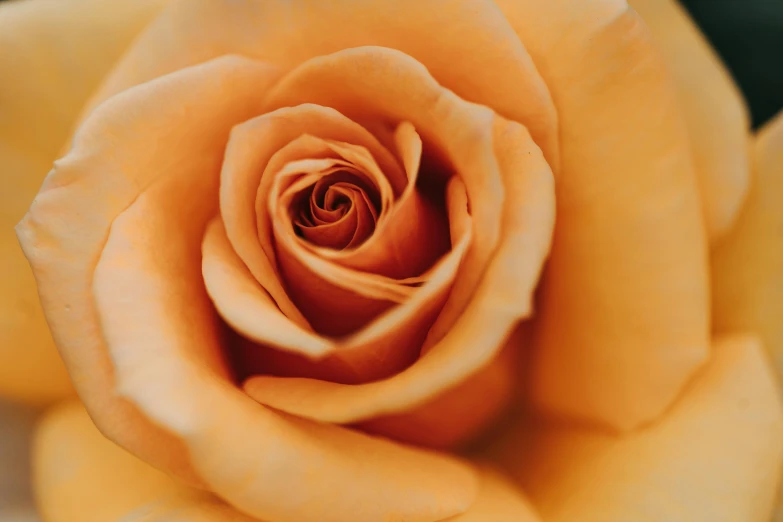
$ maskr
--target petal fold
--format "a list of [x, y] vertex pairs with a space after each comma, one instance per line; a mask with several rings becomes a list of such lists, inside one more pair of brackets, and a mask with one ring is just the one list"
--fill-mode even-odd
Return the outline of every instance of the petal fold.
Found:
[[716, 340], [713, 359], [687, 387], [683, 396], [664, 417], [651, 426], [621, 437], [596, 430], [545, 422], [537, 427], [533, 425], [531, 439], [510, 435], [502, 449], [498, 451], [499, 459], [509, 465], [545, 521], [624, 522], [631, 520], [649, 522], [768, 522], [783, 464], [783, 412], [779, 391], [761, 344], [752, 337], [734, 336]]
[[13, 226], [21, 219], [53, 162], [61, 152], [81, 108], [121, 54], [143, 27], [160, 11], [167, 0], [120, 0], [109, 4], [100, 0], [76, 0], [67, 4], [54, 0], [43, 0], [34, 2], [4, 2], [0, 8], [0, 77], [6, 79], [0, 87], [0, 106], [4, 107], [0, 125], [0, 297], [0, 395], [38, 405], [73, 394], [72, 386], [52, 340], [39, 303], [34, 280], [13, 232]]
[[[269, 65], [238, 57], [225, 57], [162, 77], [116, 96], [96, 109], [77, 133], [72, 150], [56, 164], [17, 230], [20, 242], [33, 269], [48, 322], [75, 386], [96, 424], [110, 438], [159, 467], [198, 483], [181, 442], [145, 419], [133, 405], [116, 394], [114, 376], [92, 292], [94, 270], [114, 218], [131, 204], [145, 188], [172, 174], [189, 175], [202, 182], [213, 180], [217, 192], [217, 181], [230, 127], [259, 113], [259, 93], [277, 78], [277, 70]], [[216, 196], [199, 203], [201, 211], [218, 208]]]

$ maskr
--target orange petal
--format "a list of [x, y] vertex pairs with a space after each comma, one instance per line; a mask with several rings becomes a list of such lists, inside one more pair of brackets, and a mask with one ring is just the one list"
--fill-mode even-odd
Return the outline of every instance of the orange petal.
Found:
[[[717, 246], [712, 256], [713, 310], [716, 332], [726, 332], [739, 329], [757, 332], [770, 352], [779, 376], [779, 383], [783, 375], [783, 325], [780, 314], [783, 303], [783, 240], [780, 232], [783, 228], [783, 207], [779, 204], [783, 192], [783, 112], [763, 128], [756, 137], [753, 150], [755, 176], [745, 205], [734, 228]], [[783, 488], [779, 494], [776, 520], [783, 520]]]
[[714, 239], [728, 232], [741, 208], [750, 184], [749, 132], [750, 124], [747, 108], [740, 92], [720, 58], [677, 0], [629, 0], [632, 7], [638, 11], [651, 31], [674, 77], [693, 152], [707, 231], [710, 238]]
[[244, 516], [205, 492], [188, 488], [133, 456], [101, 435], [82, 406], [76, 402], [63, 404], [47, 412], [40, 424], [36, 435], [33, 462], [38, 505], [42, 517], [48, 522], [127, 522], [141, 520], [148, 522], [162, 522], [174, 519], [198, 522], [250, 522], [254, 520]]
[[493, 470], [487, 468], [482, 470], [481, 481], [476, 501], [466, 513], [447, 519], [441, 522], [541, 522], [541, 520], [530, 505], [529, 501], [525, 498], [509, 480]]
[[467, 103], [439, 85], [421, 64], [399, 51], [377, 47], [361, 47], [342, 51], [310, 60], [287, 74], [268, 94], [267, 108], [271, 110], [301, 103], [314, 103], [332, 107], [353, 120], [366, 126], [395, 126], [405, 121], [410, 122], [422, 137], [424, 142], [442, 154], [448, 166], [465, 184], [470, 202], [474, 229], [472, 241], [442, 315], [434, 327], [436, 337], [442, 336], [445, 328], [440, 328], [459, 315], [474, 292], [499, 241], [504, 194], [504, 189], [491, 141], [494, 113], [485, 107]]
[[707, 244], [687, 136], [667, 69], [641, 19], [621, 0], [597, 0], [575, 3], [570, 0], [496, 0], [530, 51], [553, 94], [560, 118], [563, 149], [561, 174], [557, 186], [557, 225], [539, 313], [537, 356], [533, 373], [535, 400], [544, 408], [626, 429], [654, 419], [674, 400], [684, 384], [709, 355]]
[[8, 79], [0, 85], [3, 115], [0, 119], [0, 297], [0, 395], [35, 404], [42, 404], [73, 393], [66, 371], [53, 343], [39, 303], [34, 280], [13, 232], [13, 226], [23, 215], [66, 140], [82, 106], [112, 65], [139, 31], [163, 7], [164, 0], [122, 0], [108, 4], [100, 0], [79, 0], [66, 4], [55, 1], [23, 2], [4, 2], [0, 8], [0, 77]]
[[717, 245], [712, 258], [713, 306], [715, 330], [723, 333], [740, 329], [758, 333], [773, 356], [778, 371], [783, 375], [783, 324], [780, 314], [783, 304], [783, 240], [780, 235], [783, 228], [783, 207], [779, 204], [783, 193], [783, 112], [773, 120], [760, 130], [755, 139], [753, 151], [755, 175], [749, 196], [735, 227], [725, 239]]
[[[240, 0], [227, 4], [222, 0], [175, 0], [135, 44], [95, 97], [96, 101], [169, 72], [228, 53], [235, 53], [291, 68], [309, 59], [344, 49], [368, 45], [381, 46], [400, 50], [424, 64], [438, 81], [465, 99], [490, 106], [504, 116], [527, 126], [553, 166], [559, 161], [556, 117], [551, 98], [531, 59], [506, 20], [491, 0], [368, 0], [358, 4], [353, 0], [338, 0], [325, 3], [318, 0], [291, 2], [284, 0]], [[433, 27], [438, 27], [438, 39], [431, 38]], [[325, 34], [324, 27], [341, 28]]]
[[[500, 236], [501, 243], [485, 273], [475, 294], [447, 334], [410, 367], [392, 377], [371, 383], [349, 386], [315, 380], [278, 378], [263, 376], [251, 378], [244, 386], [249, 395], [269, 406], [304, 417], [328, 422], [349, 423], [367, 420], [378, 416], [403, 412], [424, 404], [437, 395], [461, 382], [492, 361], [519, 320], [530, 313], [532, 296], [545, 257], [548, 251], [554, 219], [554, 184], [551, 172], [541, 153], [522, 126], [496, 118], [497, 122], [490, 131], [494, 141], [493, 160], [496, 155], [506, 194], [503, 209], [503, 230]], [[470, 152], [471, 146], [466, 145], [459, 150]]]
[[506, 344], [506, 348], [487, 365], [458, 384], [415, 408], [395, 414], [378, 417], [358, 424], [362, 430], [392, 438], [398, 441], [431, 448], [458, 449], [471, 441], [492, 423], [497, 420], [513, 399], [517, 383], [517, 353], [520, 348], [519, 339], [512, 335]]
[[[57, 163], [24, 219], [17, 228], [20, 241], [33, 268], [48, 321], [75, 385], [97, 425], [109, 437], [151, 463], [197, 482], [184, 448], [179, 441], [148, 421], [129, 403], [114, 393], [114, 378], [92, 294], [93, 271], [114, 218], [136, 199], [144, 188], [173, 173], [182, 173], [198, 179], [212, 177], [217, 191], [217, 177], [231, 126], [258, 113], [258, 94], [275, 79], [276, 71], [266, 65], [236, 57], [226, 57], [163, 77], [118, 95], [96, 109], [77, 134], [72, 151]], [[216, 209], [216, 201], [206, 200], [202, 210]]]
[[207, 229], [202, 247], [203, 256], [202, 267], [204, 281], [211, 298], [221, 315], [232, 327], [256, 341], [282, 349], [315, 356], [327, 353], [331, 347], [331, 342], [298, 325], [283, 314], [269, 295], [256, 282], [252, 275], [232, 248], [229, 242], [223, 225], [219, 218], [215, 218]]
[[624, 436], [615, 436], [599, 431], [553, 424], [538, 427], [532, 440], [527, 442], [510, 432], [499, 460], [511, 468], [545, 521], [624, 522], [637, 519], [652, 522], [712, 522], [717, 521], [768, 522], [783, 461], [783, 413], [778, 390], [761, 345], [749, 337], [734, 337], [720, 340], [715, 344], [713, 360], [687, 388], [685, 394], [663, 418], [652, 426]]
[[[330, 342], [331, 350], [327, 356], [317, 361], [309, 361], [297, 356], [266, 350], [262, 346], [242, 344], [238, 345], [240, 365], [245, 372], [242, 377], [263, 374], [316, 378], [335, 383], [359, 383], [377, 380], [394, 374], [409, 366], [416, 358], [426, 335], [446, 299], [460, 264], [470, 243], [471, 236], [468, 230], [451, 251], [445, 256], [425, 275], [426, 281], [403, 303], [388, 310], [354, 333]], [[267, 382], [265, 377], [248, 381], [246, 389], [258, 402], [274, 401], [276, 393], [274, 386], [266, 387], [275, 380]], [[288, 352], [303, 352], [294, 346], [288, 346]], [[263, 341], [264, 334], [255, 336]]]
[[246, 514], [263, 519], [301, 521], [317, 519], [342, 522], [393, 519], [420, 521], [438, 520], [464, 511], [473, 500], [476, 479], [472, 470], [456, 458], [406, 447], [341, 428], [284, 416], [258, 404], [234, 387], [210, 357], [218, 340], [211, 328], [212, 318], [199, 285], [199, 248], [206, 220], [199, 206], [214, 187], [205, 182], [199, 183], [185, 170], [161, 178], [115, 220], [95, 273], [94, 289], [103, 331], [115, 366], [118, 392], [134, 401], [150, 418], [185, 441], [194, 466], [212, 490]]
[[390, 174], [399, 169], [393, 157], [369, 132], [332, 109], [310, 105], [302, 105], [267, 113], [236, 126], [232, 132], [222, 169], [220, 190], [221, 212], [231, 244], [259, 283], [271, 296], [287, 316], [304, 327], [309, 327], [307, 321], [283, 288], [278, 270], [270, 220], [267, 208], [269, 191], [273, 188], [274, 176], [263, 176], [267, 166], [279, 150], [303, 134], [363, 146], [370, 152], [382, 171]]

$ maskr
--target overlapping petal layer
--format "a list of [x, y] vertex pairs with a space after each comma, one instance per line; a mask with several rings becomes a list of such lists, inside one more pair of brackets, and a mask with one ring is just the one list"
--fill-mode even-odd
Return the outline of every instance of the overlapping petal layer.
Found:
[[641, 18], [622, 0], [570, 1], [496, 0], [526, 46], [552, 94], [559, 115], [562, 168], [557, 180], [557, 224], [551, 256], [543, 283], [533, 387], [536, 402], [548, 409], [625, 429], [653, 420], [672, 402], [687, 381], [708, 356], [709, 319], [706, 235], [702, 221], [699, 195], [686, 130], [666, 65]]
[[545, 521], [624, 522], [631, 520], [649, 522], [768, 522], [783, 463], [783, 410], [778, 389], [761, 345], [750, 337], [733, 336], [720, 339], [715, 343], [713, 359], [687, 388], [683, 395], [660, 421], [635, 433], [619, 436], [597, 430], [554, 423], [539, 422], [508, 433], [505, 442], [495, 449], [500, 463], [511, 470], [531, 499]]
[[[765, 343], [778, 374], [778, 384], [783, 383], [783, 322], [780, 317], [783, 306], [783, 211], [779, 200], [783, 194], [783, 113], [761, 129], [755, 139], [753, 150], [754, 173], [748, 198], [734, 228], [715, 249], [712, 257], [713, 307], [715, 330], [722, 333], [742, 329], [756, 332]], [[779, 494], [775, 522], [783, 520], [783, 488]]]
[[0, 224], [0, 380], [0, 395], [36, 404], [45, 403], [74, 392], [50, 335], [36, 294], [35, 283], [13, 232], [13, 227], [25, 213], [51, 164], [59, 155], [82, 106], [130, 42], [164, 5], [166, 0], [122, 0], [108, 4], [99, 0], [76, 0], [67, 4], [54, 0], [44, 0], [36, 2], [4, 2], [0, 8], [0, 75], [4, 80], [0, 86]]

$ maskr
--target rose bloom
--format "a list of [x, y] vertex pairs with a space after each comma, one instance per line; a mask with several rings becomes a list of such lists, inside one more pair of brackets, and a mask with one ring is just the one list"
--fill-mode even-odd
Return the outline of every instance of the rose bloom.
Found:
[[730, 78], [681, 7], [666, 0], [430, 0], [21, 0], [0, 5], [0, 164], [2, 168], [2, 300], [0, 393], [38, 406], [65, 400], [45, 413], [34, 438], [33, 479], [39, 509], [44, 522], [192, 521], [341, 522], [407, 521], [502, 522], [768, 522], [773, 515], [783, 459], [783, 414], [771, 353], [783, 358], [783, 206], [783, 117], [752, 138], [743, 102]]

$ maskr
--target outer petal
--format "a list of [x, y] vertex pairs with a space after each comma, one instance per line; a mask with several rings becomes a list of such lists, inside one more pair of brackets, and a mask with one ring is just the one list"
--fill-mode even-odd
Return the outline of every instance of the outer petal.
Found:
[[96, 428], [80, 403], [74, 402], [63, 404], [49, 411], [40, 423], [35, 440], [34, 471], [39, 510], [45, 522], [256, 522], [205, 492], [188, 488], [128, 453], [104, 437]]
[[783, 112], [759, 132], [754, 145], [755, 177], [745, 206], [734, 229], [716, 248], [712, 257], [713, 269], [713, 308], [715, 320], [715, 328], [719, 333], [740, 329], [757, 332], [771, 352], [778, 370], [783, 376], [783, 321], [780, 316], [783, 303], [783, 208], [780, 201], [783, 196]]
[[[178, 441], [148, 421], [129, 403], [116, 395], [113, 371], [103, 339], [91, 290], [94, 267], [108, 234], [112, 219], [135, 199], [143, 189], [164, 175], [185, 172], [197, 179], [212, 176], [217, 191], [217, 177], [231, 125], [258, 114], [258, 95], [276, 76], [275, 68], [246, 59], [226, 57], [161, 78], [118, 95], [95, 110], [76, 136], [71, 153], [57, 163], [18, 229], [20, 240], [34, 270], [47, 318], [75, 385], [96, 423], [106, 435], [156, 465], [196, 481], [184, 449]], [[216, 191], [214, 200], [203, 204], [217, 209]]]
[[384, 48], [357, 48], [312, 60], [288, 75], [270, 93], [271, 108], [310, 101], [337, 108], [357, 121], [411, 121], [427, 145], [440, 152], [464, 183], [471, 208], [473, 239], [447, 302], [429, 334], [422, 357], [405, 370], [387, 379], [351, 386], [311, 379], [296, 379], [259, 376], [247, 381], [246, 391], [262, 403], [293, 414], [320, 421], [349, 423], [367, 420], [375, 416], [404, 412], [455, 386], [492, 361], [519, 320], [529, 315], [532, 307], [532, 295], [550, 245], [553, 222], [553, 179], [551, 170], [525, 128], [492, 114], [486, 107], [468, 104], [438, 86], [420, 65], [404, 54]]
[[55, 350], [36, 295], [35, 284], [12, 230], [13, 226], [21, 218], [62, 147], [83, 104], [134, 36], [164, 4], [166, 0], [126, 0], [107, 2], [100, 0], [76, 0], [69, 2], [54, 0], [4, 2], [0, 7], [0, 76], [5, 80], [0, 83], [0, 314], [0, 394], [38, 404], [72, 392], [65, 370]]
[[599, 421], [620, 428], [631, 428], [656, 417], [671, 403], [689, 377], [706, 360], [709, 344], [707, 247], [697, 187], [685, 128], [666, 68], [642, 20], [621, 0], [594, 0], [587, 2], [568, 0], [496, 0], [533, 56], [552, 93], [561, 119], [562, 169], [557, 181], [557, 224], [552, 252], [542, 293], [534, 388], [535, 399], [546, 408]]
[[557, 425], [545, 425], [527, 441], [511, 434], [500, 452], [501, 461], [511, 468], [546, 521], [617, 522], [768, 522], [783, 461], [783, 411], [778, 390], [761, 345], [749, 337], [734, 337], [717, 341], [713, 361], [688, 387], [685, 394], [658, 424], [626, 436], [614, 436], [595, 430]]
[[[781, 317], [783, 302], [783, 209], [780, 202], [783, 197], [783, 112], [761, 130], [754, 144], [755, 175], [747, 201], [734, 229], [716, 248], [713, 255], [713, 308], [715, 319], [715, 328], [719, 333], [744, 328], [758, 333], [771, 353], [779, 374], [783, 376], [783, 321]], [[776, 520], [783, 521], [783, 491]]]
[[511, 482], [493, 470], [487, 468], [482, 471], [482, 480], [476, 501], [466, 513], [447, 519], [441, 522], [542, 522], [529, 503]]
[[[490, 0], [369, 0], [337, 0], [326, 2], [319, 0], [242, 0], [227, 2], [220, 0], [182, 0], [174, 2], [137, 42], [95, 98], [102, 99], [128, 87], [184, 67], [227, 53], [237, 53], [278, 64], [288, 69], [308, 59], [349, 48], [372, 45], [393, 48], [412, 56], [425, 65], [439, 82], [467, 100], [491, 106], [503, 116], [526, 125], [555, 169], [558, 159], [556, 118], [550, 96], [531, 59], [501, 14]], [[432, 38], [433, 28], [437, 28], [438, 38]]]
[[693, 151], [707, 230], [710, 237], [715, 238], [725, 234], [733, 224], [744, 200], [750, 183], [749, 133], [750, 125], [748, 112], [741, 94], [727, 70], [685, 10], [676, 0], [630, 0], [629, 2], [641, 15], [661, 49], [675, 80]]
[[339, 427], [296, 419], [259, 405], [234, 386], [217, 361], [220, 340], [215, 331], [215, 317], [202, 282], [198, 253], [209, 215], [203, 208], [216, 193], [216, 177], [196, 176], [186, 170], [170, 174], [140, 194], [130, 207], [117, 216], [95, 272], [94, 291], [102, 328], [113, 361], [120, 393], [134, 401], [149, 417], [184, 440], [195, 468], [211, 489], [248, 515], [268, 520], [343, 522], [393, 519], [428, 522], [463, 512], [471, 503], [476, 490], [473, 470], [456, 458], [404, 446]]

